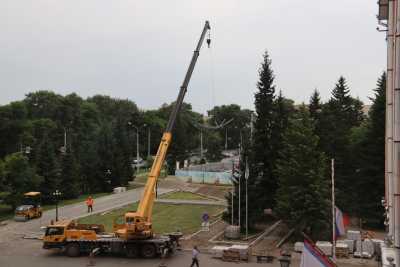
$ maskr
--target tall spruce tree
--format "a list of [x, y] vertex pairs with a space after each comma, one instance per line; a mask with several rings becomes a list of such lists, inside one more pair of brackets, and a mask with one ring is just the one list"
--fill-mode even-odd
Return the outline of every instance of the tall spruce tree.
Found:
[[318, 150], [318, 137], [314, 134], [313, 123], [305, 106], [303, 105], [296, 116], [290, 120], [290, 125], [284, 135], [284, 144], [283, 148], [280, 152], [281, 156], [277, 163], [277, 172], [279, 179], [279, 188], [276, 195], [277, 204], [276, 211], [277, 214], [299, 233], [306, 230], [313, 237], [319, 237], [329, 230], [329, 200], [329, 192], [328, 181], [326, 177], [326, 159], [323, 153]]
[[355, 168], [350, 147], [350, 143], [352, 128], [360, 126], [364, 118], [362, 111], [362, 102], [355, 98], [351, 97], [349, 88], [344, 77], [340, 77], [333, 90], [331, 99], [327, 103], [323, 105], [320, 121], [319, 135], [322, 149], [329, 158], [335, 158], [335, 172], [337, 200], [336, 202], [338, 206], [345, 211], [350, 213], [354, 212], [354, 202], [352, 198], [355, 184], [354, 182], [355, 176], [354, 172]]
[[385, 150], [385, 121], [386, 99], [386, 73], [383, 73], [378, 80], [374, 98], [373, 103], [369, 112], [369, 116], [365, 124], [360, 127], [363, 134], [358, 136], [353, 145], [353, 149], [355, 152], [357, 161], [356, 182], [355, 180], [357, 200], [355, 202], [357, 205], [357, 214], [371, 226], [383, 226], [383, 208], [381, 204], [381, 199], [384, 195]]
[[288, 119], [293, 110], [293, 102], [283, 97], [281, 92], [277, 98], [275, 94], [274, 75], [271, 66], [271, 61], [266, 51], [259, 73], [260, 77], [257, 86], [258, 90], [255, 95], [255, 106], [256, 118], [254, 123], [253, 142], [249, 154], [250, 175], [249, 180], [249, 202], [253, 203], [249, 209], [249, 221], [257, 221], [263, 213], [264, 209], [275, 207], [275, 195], [278, 187], [276, 171], [276, 164], [282, 145], [282, 136], [288, 124]]
[[[314, 123], [314, 133], [318, 136], [322, 135], [321, 134], [321, 116], [323, 104], [321, 102], [319, 90], [315, 89], [310, 98], [309, 105], [309, 110], [310, 116]], [[319, 144], [320, 146], [320, 141]]]
[[316, 89], [315, 89], [312, 94], [310, 98], [309, 104], [309, 108], [310, 116], [314, 121], [318, 120], [321, 112], [322, 112], [322, 105], [319, 91]]
[[[250, 186], [255, 190], [250, 195], [251, 201], [254, 205], [254, 216], [258, 215], [266, 208], [272, 208], [275, 203], [275, 195], [277, 187], [277, 180], [274, 174], [275, 161], [273, 147], [274, 123], [276, 116], [274, 75], [271, 66], [271, 59], [266, 51], [259, 72], [259, 80], [257, 84], [258, 91], [255, 94], [255, 105], [256, 119], [254, 125], [254, 132], [253, 137], [254, 141], [251, 174], [250, 184], [255, 186]], [[253, 212], [248, 213], [253, 215]]]

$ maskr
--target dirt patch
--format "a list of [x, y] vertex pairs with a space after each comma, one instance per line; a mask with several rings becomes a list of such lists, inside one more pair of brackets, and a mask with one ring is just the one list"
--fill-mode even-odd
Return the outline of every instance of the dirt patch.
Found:
[[184, 249], [189, 249], [193, 248], [194, 245], [198, 246], [201, 249], [209, 249], [215, 245], [211, 243], [210, 244], [209, 240], [216, 235], [223, 231], [227, 225], [224, 221], [220, 220], [214, 224], [210, 226], [210, 231], [203, 231], [191, 237], [190, 239], [181, 241], [181, 244]]
[[[273, 231], [262, 238], [258, 243], [254, 245], [252, 251], [257, 254], [265, 254], [277, 257], [278, 256], [280, 255], [280, 251], [281, 249], [276, 247], [279, 241], [287, 234], [288, 230], [285, 224], [281, 223], [278, 227], [276, 227]], [[289, 248], [285, 246], [285, 250]]]
[[231, 191], [231, 187], [225, 186], [207, 185], [202, 185], [194, 192], [196, 193], [210, 196], [222, 199], [226, 199], [225, 198], [226, 194]]

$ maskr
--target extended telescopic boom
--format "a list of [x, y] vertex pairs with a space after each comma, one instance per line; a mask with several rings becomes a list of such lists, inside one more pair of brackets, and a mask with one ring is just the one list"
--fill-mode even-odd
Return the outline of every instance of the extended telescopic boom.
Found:
[[[144, 189], [144, 192], [139, 204], [137, 211], [134, 213], [127, 213], [125, 217], [134, 217], [142, 222], [146, 222], [147, 224], [151, 224], [152, 210], [155, 197], [155, 187], [161, 171], [167, 151], [171, 141], [172, 135], [171, 133], [173, 129], [177, 116], [181, 108], [185, 94], [193, 72], [202, 45], [207, 33], [210, 29], [209, 21], [206, 21], [189, 66], [182, 84], [180, 88], [180, 92], [171, 112], [167, 126], [160, 143], [157, 154], [154, 161]], [[210, 43], [210, 39], [207, 39], [208, 46]], [[151, 231], [151, 226], [150, 226], [148, 230]], [[127, 222], [130, 219], [126, 218]]]

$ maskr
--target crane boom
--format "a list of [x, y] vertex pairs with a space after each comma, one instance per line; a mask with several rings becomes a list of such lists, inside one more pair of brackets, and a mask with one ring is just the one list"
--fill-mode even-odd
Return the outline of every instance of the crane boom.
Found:
[[125, 237], [127, 239], [151, 237], [153, 235], [152, 228], [152, 213], [155, 196], [155, 189], [166, 155], [169, 146], [172, 138], [172, 131], [178, 114], [180, 110], [196, 63], [199, 55], [200, 50], [205, 38], [206, 34], [210, 29], [210, 25], [208, 21], [206, 21], [199, 40], [198, 42], [179, 92], [177, 99], [174, 105], [165, 131], [163, 134], [158, 150], [146, 183], [143, 194], [136, 212], [129, 212], [125, 214], [126, 227], [116, 230], [117, 235]]

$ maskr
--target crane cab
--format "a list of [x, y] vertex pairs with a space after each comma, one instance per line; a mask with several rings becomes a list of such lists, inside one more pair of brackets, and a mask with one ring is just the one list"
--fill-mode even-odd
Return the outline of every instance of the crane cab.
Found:
[[[152, 238], [153, 236], [152, 223], [148, 222], [136, 212], [128, 212], [114, 221], [113, 228], [115, 234], [120, 237], [126, 240], [135, 239], [145, 239]], [[118, 223], [122, 219], [122, 223]]]
[[15, 215], [14, 219], [17, 221], [26, 221], [33, 218], [38, 218], [42, 216], [42, 212], [43, 212], [41, 205], [41, 193], [39, 192], [28, 192], [24, 194], [24, 199], [23, 197], [22, 205], [18, 206], [15, 210]]

